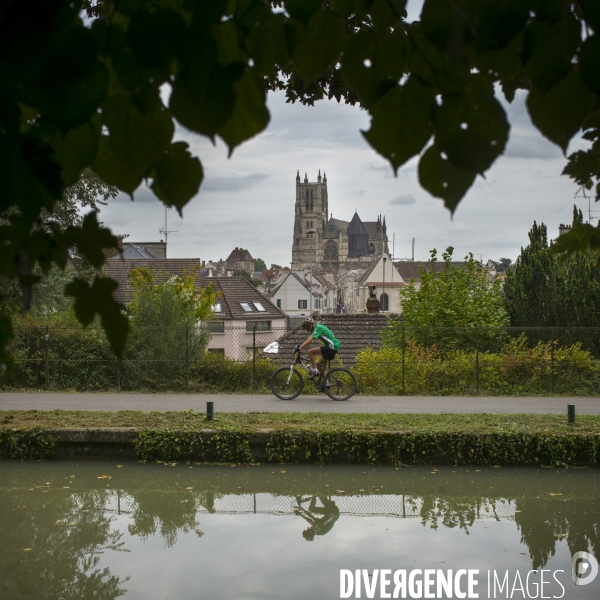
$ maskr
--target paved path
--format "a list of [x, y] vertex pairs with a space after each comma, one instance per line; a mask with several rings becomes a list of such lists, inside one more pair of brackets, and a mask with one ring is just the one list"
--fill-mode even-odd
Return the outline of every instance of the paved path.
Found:
[[480, 397], [372, 396], [355, 396], [347, 402], [335, 402], [324, 396], [303, 396], [292, 401], [281, 401], [270, 395], [228, 395], [112, 393], [0, 393], [0, 410], [15, 409], [62, 410], [99, 410], [115, 412], [123, 410], [152, 411], [187, 410], [206, 411], [206, 401], [213, 401], [215, 412], [327, 412], [404, 413], [532, 413], [567, 414], [567, 404], [575, 404], [577, 414], [591, 414], [600, 415], [600, 398], [588, 397], [569, 398], [565, 397]]

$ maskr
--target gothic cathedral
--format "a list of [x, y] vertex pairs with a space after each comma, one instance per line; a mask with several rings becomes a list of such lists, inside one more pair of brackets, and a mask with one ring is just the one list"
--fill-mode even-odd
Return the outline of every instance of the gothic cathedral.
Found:
[[[312, 267], [338, 272], [357, 268], [366, 268], [374, 256], [389, 253], [385, 219], [380, 216], [373, 222], [363, 222], [356, 212], [350, 222], [328, 216], [328, 203], [327, 180], [325, 172], [321, 178], [320, 169], [316, 182], [309, 182], [306, 174], [302, 183], [298, 172], [296, 178], [296, 191], [295, 214], [291, 269], [301, 270], [310, 266], [312, 249]], [[306, 233], [314, 229], [316, 233]]]

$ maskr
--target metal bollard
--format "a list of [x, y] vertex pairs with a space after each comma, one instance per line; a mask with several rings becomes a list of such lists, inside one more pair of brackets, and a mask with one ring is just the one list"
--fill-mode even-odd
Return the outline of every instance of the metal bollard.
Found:
[[211, 422], [214, 418], [214, 402], [210, 401], [207, 402], [207, 406], [206, 419]]
[[573, 404], [569, 404], [568, 407], [568, 423], [571, 424], [575, 423], [575, 405]]

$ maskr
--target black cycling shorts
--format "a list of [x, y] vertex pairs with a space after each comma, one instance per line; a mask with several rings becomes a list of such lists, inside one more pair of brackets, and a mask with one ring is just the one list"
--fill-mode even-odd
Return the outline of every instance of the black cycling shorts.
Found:
[[322, 357], [326, 360], [332, 360], [336, 357], [337, 353], [337, 351], [327, 346], [322, 346], [321, 349], [321, 353]]

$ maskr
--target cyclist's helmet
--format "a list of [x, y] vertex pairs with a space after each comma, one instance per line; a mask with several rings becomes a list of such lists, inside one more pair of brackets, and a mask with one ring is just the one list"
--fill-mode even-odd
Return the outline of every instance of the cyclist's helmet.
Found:
[[315, 321], [312, 317], [308, 317], [303, 321], [302, 325], [302, 329], [304, 329], [308, 331], [313, 329], [315, 325]]

